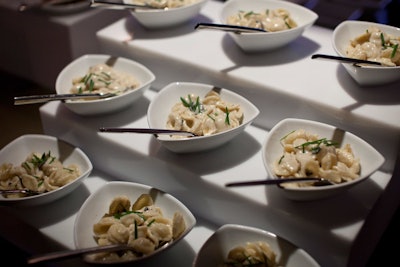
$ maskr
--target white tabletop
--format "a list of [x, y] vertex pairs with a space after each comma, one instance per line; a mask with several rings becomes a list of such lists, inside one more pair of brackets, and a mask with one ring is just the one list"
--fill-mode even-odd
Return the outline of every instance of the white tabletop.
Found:
[[[179, 266], [189, 266], [195, 254], [206, 239], [216, 228], [225, 223], [235, 223], [258, 227], [281, 235], [307, 251], [323, 266], [364, 266], [400, 199], [394, 189], [399, 186], [399, 179], [391, 179], [392, 174], [399, 171], [395, 166], [399, 143], [400, 109], [396, 88], [399, 84], [388, 86], [384, 88], [360, 88], [347, 75], [340, 65], [330, 62], [311, 61], [312, 53], [333, 53], [330, 43], [330, 30], [315, 26], [306, 31], [304, 36], [288, 47], [274, 52], [258, 55], [244, 55], [224, 33], [212, 31], [193, 31], [194, 25], [199, 21], [215, 20], [222, 3], [209, 1], [199, 17], [184, 26], [164, 31], [146, 31], [129, 16], [101, 30], [97, 35], [105, 53], [129, 57], [148, 66], [156, 75], [154, 86], [135, 105], [118, 113], [99, 117], [81, 117], [71, 112], [59, 102], [52, 102], [41, 106], [40, 112], [45, 133], [58, 137], [82, 148], [89, 156], [95, 167], [95, 171], [75, 193], [60, 201], [72, 207], [64, 213], [56, 212], [58, 204], [54, 203], [42, 211], [45, 218], [30, 220], [32, 213], [41, 209], [29, 210], [21, 209], [18, 213], [22, 218], [41, 232], [69, 248], [73, 247], [73, 223], [78, 207], [89, 194], [107, 181], [116, 179], [138, 182], [156, 187], [174, 195], [188, 206], [198, 219], [199, 223], [180, 248], [190, 251]], [[277, 122], [285, 117], [294, 117], [318, 120], [333, 124], [358, 134], [377, 148], [387, 159], [382, 169], [372, 175], [370, 180], [353, 188], [346, 194], [315, 202], [293, 202], [280, 195], [276, 187], [224, 188], [227, 181], [262, 179], [267, 175], [263, 165], [260, 148], [270, 128]], [[146, 114], [148, 104], [158, 91], [167, 84], [176, 81], [190, 81], [210, 83], [239, 92], [255, 103], [261, 111], [258, 120], [232, 142], [216, 150], [198, 154], [180, 155], [166, 151], [151, 135], [98, 133], [98, 127], [147, 127]], [[179, 250], [175, 248], [151, 265], [163, 260], [174, 260]]]

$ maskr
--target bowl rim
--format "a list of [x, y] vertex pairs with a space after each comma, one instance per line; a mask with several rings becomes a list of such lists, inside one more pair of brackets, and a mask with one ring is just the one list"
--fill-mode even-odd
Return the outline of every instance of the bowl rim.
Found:
[[[79, 177], [67, 184], [54, 190], [46, 192], [36, 195], [19, 198], [1, 198], [0, 202], [7, 203], [15, 203], [24, 202], [50, 196], [58, 193], [58, 192], [70, 187], [71, 186], [81, 182], [85, 178], [92, 172], [93, 168], [92, 163], [87, 155], [78, 147], [64, 140], [58, 138], [54, 136], [43, 134], [25, 134], [16, 138], [9, 143], [0, 150], [0, 155], [2, 154], [24, 140], [28, 139], [32, 139], [32, 141], [40, 139], [42, 140], [54, 142], [62, 142], [69, 146], [69, 147], [74, 149], [75, 153], [79, 154], [79, 155], [84, 161], [88, 168], [84, 170]], [[6, 163], [5, 162], [1, 162], [0, 164]]]
[[[345, 20], [338, 24], [334, 29], [332, 33], [331, 42], [332, 46], [337, 54], [340, 56], [342, 56], [346, 57], [347, 55], [339, 48], [338, 37], [344, 31], [345, 27], [348, 27], [365, 25], [365, 28], [368, 28], [370, 26], [376, 26], [383, 30], [387, 29], [391, 29], [399, 32], [399, 38], [400, 36], [400, 28], [395, 26], [380, 23], [368, 21], [350, 20]], [[364, 69], [377, 70], [396, 70], [400, 69], [400, 66], [393, 66], [393, 67], [373, 65], [366, 65], [361, 67]], [[357, 38], [357, 34], [356, 36], [353, 36], [353, 38]], [[351, 38], [347, 41], [350, 42]], [[362, 32], [358, 33], [362, 35]], [[343, 63], [341, 64], [345, 64], [347, 63]]]
[[[358, 136], [347, 130], [343, 130], [345, 134], [349, 136], [352, 139], [357, 141], [370, 150], [375, 153], [376, 159], [376, 169], [371, 171], [358, 178], [354, 179], [354, 180], [338, 184], [324, 186], [312, 187], [313, 186], [308, 187], [288, 188], [281, 185], [277, 185], [277, 187], [285, 191], [292, 192], [319, 192], [335, 190], [339, 190], [342, 188], [349, 187], [357, 184], [367, 179], [383, 165], [385, 159], [381, 153], [374, 148], [374, 147]], [[267, 172], [271, 175], [271, 179], [277, 179], [278, 177], [274, 174], [272, 172], [271, 162], [267, 162], [267, 145], [271, 140], [270, 138], [275, 131], [284, 125], [294, 122], [307, 124], [313, 126], [311, 127], [318, 126], [328, 130], [341, 129], [337, 127], [326, 123], [317, 121], [305, 119], [291, 118], [285, 118], [276, 124], [270, 131], [264, 141], [262, 151], [263, 162]]]

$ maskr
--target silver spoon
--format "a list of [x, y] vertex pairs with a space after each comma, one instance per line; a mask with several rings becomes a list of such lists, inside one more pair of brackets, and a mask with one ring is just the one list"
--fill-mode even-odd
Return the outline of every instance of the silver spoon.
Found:
[[66, 259], [78, 256], [85, 254], [89, 254], [103, 252], [110, 252], [126, 250], [132, 250], [135, 248], [122, 244], [114, 244], [112, 245], [100, 246], [71, 250], [59, 251], [42, 254], [30, 257], [27, 261], [28, 264], [33, 264], [50, 261]]
[[90, 6], [92, 7], [99, 8], [118, 9], [129, 9], [132, 11], [135, 9], [165, 9], [149, 5], [128, 4], [124, 3], [112, 2], [101, 0], [92, 0]]
[[278, 185], [284, 183], [301, 182], [310, 181], [314, 181], [313, 185], [316, 186], [330, 185], [334, 184], [327, 180], [322, 178], [308, 177], [300, 177], [298, 178], [294, 178], [270, 179], [258, 180], [239, 182], [234, 182], [228, 183], [224, 186], [229, 187], [245, 186], [264, 185]]
[[344, 57], [330, 55], [320, 54], [315, 54], [310, 58], [315, 59], [322, 59], [338, 61], [344, 63], [352, 63], [360, 67], [359, 63], [360, 64], [365, 64], [378, 66], [382, 66], [384, 65], [379, 62], [359, 59]]
[[40, 95], [22, 96], [14, 97], [14, 105], [34, 104], [39, 103], [43, 103], [51, 101], [61, 100], [76, 99], [102, 99], [112, 97], [116, 95], [112, 93], [101, 93], [95, 94], [89, 93], [87, 94], [54, 94]]
[[29, 196], [41, 194], [40, 192], [35, 191], [27, 189], [3, 189], [5, 190], [0, 190], [0, 194], [6, 195], [11, 194], [16, 194], [20, 193], [25, 194]]
[[[70, 250], [59, 251], [41, 254], [30, 257], [27, 261], [28, 264], [33, 264], [46, 262], [67, 259], [72, 258], [78, 256], [97, 253], [104, 252], [127, 251], [127, 250], [138, 251], [134, 247], [123, 244], [114, 244], [110, 245], [98, 246], [93, 247], [85, 248]], [[157, 247], [157, 251], [165, 249], [174, 241], [171, 240], [164, 243]], [[84, 261], [91, 263], [102, 263], [101, 261], [97, 261], [88, 257], [84, 257]], [[131, 261], [140, 260], [140, 258], [137, 258]], [[123, 263], [128, 262], [126, 261], [122, 261]], [[106, 263], [112, 263], [110, 262], [103, 262]], [[116, 263], [120, 263], [117, 260]]]
[[228, 32], [233, 32], [237, 34], [246, 33], [253, 33], [268, 32], [265, 30], [260, 28], [256, 28], [241, 26], [225, 24], [207, 23], [198, 23], [195, 27], [195, 29], [209, 29], [220, 30]]
[[176, 130], [161, 129], [141, 128], [112, 128], [103, 127], [99, 128], [100, 133], [101, 132], [122, 133], [137, 133], [154, 134], [179, 135], [192, 137], [199, 136], [194, 133], [186, 131]]

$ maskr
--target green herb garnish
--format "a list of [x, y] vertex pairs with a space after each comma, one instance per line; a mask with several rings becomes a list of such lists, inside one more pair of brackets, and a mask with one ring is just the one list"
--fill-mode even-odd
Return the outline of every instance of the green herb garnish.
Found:
[[306, 147], [312, 145], [316, 145], [309, 150], [313, 153], [311, 154], [317, 154], [322, 149], [320, 148], [321, 144], [323, 144], [327, 146], [336, 146], [337, 144], [337, 143], [330, 140], [325, 139], [327, 138], [324, 138], [313, 141], [307, 142], [295, 147], [296, 148], [301, 148], [303, 153], [305, 152]]
[[393, 47], [392, 53], [391, 54], [391, 58], [394, 58], [396, 54], [398, 48], [398, 44], [395, 44]]
[[43, 153], [41, 157], [39, 157], [35, 155], [33, 155], [33, 157], [30, 163], [31, 163], [38, 168], [41, 168], [46, 162], [46, 161], [50, 159], [49, 164], [53, 162], [55, 158], [56, 157], [52, 157], [50, 151], [46, 154], [47, 153]]
[[230, 113], [227, 107], [225, 109], [226, 113], [225, 122], [226, 124], [230, 125], [229, 113]]
[[190, 95], [188, 95], [188, 100], [190, 101], [186, 101], [183, 97], [180, 97], [180, 99], [182, 103], [185, 107], [189, 108], [190, 111], [197, 113], [201, 113], [201, 108], [200, 99], [201, 98], [197, 97], [195, 102], [192, 100]]

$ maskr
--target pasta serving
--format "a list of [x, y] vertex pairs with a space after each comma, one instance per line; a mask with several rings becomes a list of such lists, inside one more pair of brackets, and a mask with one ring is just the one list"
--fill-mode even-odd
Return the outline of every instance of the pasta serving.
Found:
[[396, 37], [384, 32], [377, 27], [372, 26], [367, 29], [365, 33], [350, 41], [350, 44], [347, 46], [346, 53], [348, 57], [365, 60], [376, 61], [381, 63], [386, 66], [400, 66], [400, 49], [399, 45], [400, 41], [400, 36]]
[[176, 8], [189, 5], [198, 1], [199, 0], [131, 0], [132, 4], [147, 5], [154, 7], [161, 8]]
[[267, 9], [263, 12], [246, 11], [240, 10], [235, 14], [228, 17], [227, 23], [233, 25], [250, 27], [263, 29], [267, 31], [272, 32], [281, 31], [291, 29], [297, 27], [297, 23], [291, 18], [289, 11], [282, 9], [277, 9], [273, 10]]
[[[348, 144], [341, 148], [335, 147], [335, 143], [325, 138], [320, 138], [315, 134], [310, 133], [302, 129], [291, 132], [282, 138], [281, 143], [283, 147], [283, 155], [274, 162], [274, 170], [277, 176], [282, 178], [295, 177], [314, 177], [326, 179], [335, 184], [341, 183], [353, 180], [358, 178], [361, 169], [359, 159], [355, 158], [354, 154], [350, 145]], [[303, 182], [301, 183], [289, 183], [281, 186], [290, 187], [302, 187], [312, 185], [312, 182]]]
[[[181, 101], [175, 104], [172, 108], [168, 118], [166, 126], [168, 129], [189, 131], [201, 136], [207, 136], [228, 130], [237, 127], [242, 124], [244, 116], [242, 108], [238, 104], [228, 103], [222, 100], [220, 94], [217, 92], [212, 90], [205, 95], [204, 99], [200, 99], [200, 97], [193, 94], [190, 94], [185, 97], [180, 97]], [[183, 138], [177, 136], [173, 138]]]
[[268, 267], [275, 267], [277, 263], [276, 262], [276, 254], [271, 248], [269, 244], [265, 242], [260, 241], [258, 242], [247, 242], [245, 246], [238, 246], [230, 250], [224, 264], [219, 267], [243, 267], [247, 266]]
[[[50, 151], [46, 153], [41, 154], [37, 153], [32, 153], [18, 166], [14, 166], [10, 163], [5, 163], [0, 166], [0, 189], [6, 190], [11, 189], [26, 189], [41, 193], [43, 193], [55, 190], [75, 180], [81, 174], [77, 165], [73, 164], [65, 167], [56, 157], [52, 156]], [[25, 193], [17, 193], [15, 194], [8, 194], [4, 197], [13, 198], [19, 198], [27, 196]]]
[[161, 208], [155, 205], [152, 198], [149, 194], [142, 194], [132, 206], [129, 198], [123, 195], [115, 197], [109, 205], [109, 211], [97, 222], [93, 226], [94, 237], [98, 245], [125, 244], [133, 248], [132, 250], [116, 252], [97, 253], [92, 255], [94, 261], [110, 262], [133, 260], [152, 253], [164, 245], [180, 237], [186, 229], [186, 225], [183, 216], [180, 212], [175, 212], [173, 218], [168, 218], [164, 216]]
[[69, 91], [74, 94], [91, 93], [111, 93], [117, 95], [121, 94], [129, 90], [132, 90], [139, 87], [139, 82], [133, 76], [123, 72], [117, 71], [111, 67], [105, 64], [96, 64], [98, 65], [91, 66], [88, 71], [83, 77], [78, 77], [72, 80], [73, 87]]

